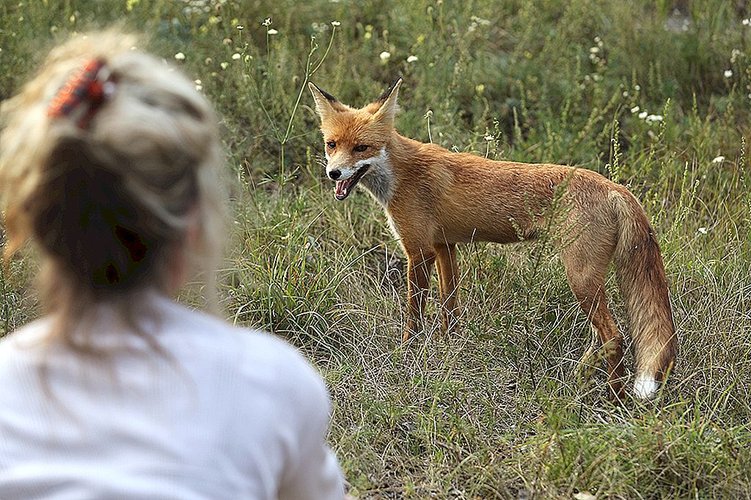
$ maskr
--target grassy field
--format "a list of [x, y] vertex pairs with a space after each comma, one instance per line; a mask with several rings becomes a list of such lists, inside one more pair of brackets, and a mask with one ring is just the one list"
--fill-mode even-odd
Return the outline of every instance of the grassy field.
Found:
[[[0, 99], [12, 95], [56, 39], [113, 23], [150, 35], [149, 48], [184, 69], [220, 111], [229, 160], [234, 221], [220, 293], [229, 320], [270, 330], [298, 346], [318, 366], [330, 386], [334, 407], [331, 438], [355, 497], [364, 498], [704, 498], [751, 497], [751, 167], [747, 153], [751, 110], [751, 8], [746, 1], [696, 0], [676, 13], [670, 0], [538, 0], [333, 1], [146, 0], [22, 0], [0, 5]], [[305, 83], [311, 80], [349, 104], [362, 105], [377, 97], [398, 74], [404, 76], [397, 126], [404, 135], [493, 158], [581, 165], [630, 187], [649, 213], [663, 250], [680, 344], [679, 364], [657, 401], [615, 407], [606, 402], [602, 360], [581, 358], [595, 343], [554, 254], [543, 244], [504, 247], [475, 243], [460, 249], [462, 319], [459, 334], [449, 339], [434, 338], [440, 322], [432, 307], [428, 334], [406, 347], [400, 343], [405, 289], [404, 258], [378, 205], [363, 191], [338, 204], [324, 175], [318, 122]], [[29, 258], [16, 260], [0, 277], [0, 328], [13, 329], [37, 314], [29, 278], [35, 270]], [[626, 329], [623, 306], [613, 285], [611, 306]]]

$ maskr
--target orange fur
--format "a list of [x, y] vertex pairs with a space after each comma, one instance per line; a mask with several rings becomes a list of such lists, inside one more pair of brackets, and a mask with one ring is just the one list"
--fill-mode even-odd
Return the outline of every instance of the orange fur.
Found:
[[456, 325], [456, 301], [458, 274], [455, 245], [477, 240], [505, 243], [534, 239], [552, 229], [571, 289], [605, 345], [610, 387], [614, 396], [622, 397], [624, 372], [622, 338], [606, 302], [605, 279], [609, 263], [613, 260], [629, 316], [636, 351], [637, 375], [655, 381], [661, 380], [674, 363], [677, 345], [662, 258], [647, 217], [635, 197], [627, 189], [592, 171], [551, 164], [536, 165], [489, 160], [472, 154], [450, 152], [440, 146], [422, 143], [399, 135], [393, 127], [400, 79], [378, 100], [361, 109], [350, 108], [311, 84], [310, 88], [316, 102], [328, 160], [327, 174], [337, 181], [337, 197], [344, 200], [358, 181], [382, 204], [408, 258], [408, 301], [407, 322], [403, 337], [405, 341], [421, 330], [424, 306], [434, 263], [438, 271], [444, 331], [452, 331]]

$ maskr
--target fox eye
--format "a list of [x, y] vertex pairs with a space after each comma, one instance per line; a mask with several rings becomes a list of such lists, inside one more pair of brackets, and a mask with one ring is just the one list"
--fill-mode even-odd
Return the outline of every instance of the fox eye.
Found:
[[354, 152], [363, 152], [367, 150], [369, 146], [367, 145], [356, 145], [353, 149]]
[[336, 142], [334, 141], [328, 141], [326, 144], [326, 146], [330, 149], [335, 149], [336, 147]]

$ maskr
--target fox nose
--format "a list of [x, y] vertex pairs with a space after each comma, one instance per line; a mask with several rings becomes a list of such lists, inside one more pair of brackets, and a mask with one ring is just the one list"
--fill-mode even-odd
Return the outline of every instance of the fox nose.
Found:
[[337, 169], [335, 170], [333, 170], [328, 174], [331, 179], [333, 180], [337, 180], [341, 175], [341, 171]]

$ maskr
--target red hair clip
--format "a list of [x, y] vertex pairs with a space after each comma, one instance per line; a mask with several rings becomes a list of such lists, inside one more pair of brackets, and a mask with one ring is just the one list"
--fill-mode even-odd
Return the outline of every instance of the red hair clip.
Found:
[[92, 117], [106, 97], [105, 84], [99, 78], [99, 73], [105, 65], [104, 61], [100, 59], [94, 59], [87, 62], [77, 73], [72, 76], [53, 98], [48, 108], [48, 116], [55, 118], [69, 115], [81, 104], [85, 102], [89, 104], [88, 111], [82, 115], [77, 124], [80, 128], [85, 128]]

